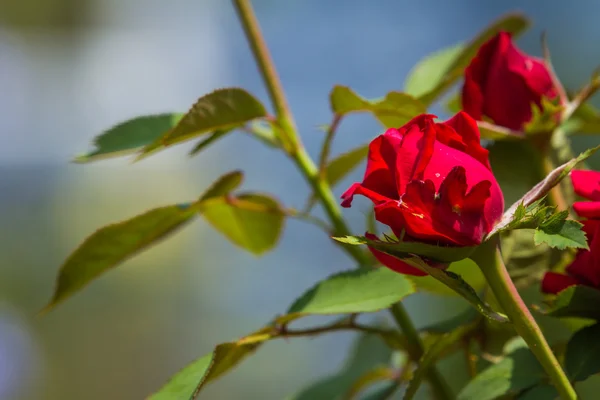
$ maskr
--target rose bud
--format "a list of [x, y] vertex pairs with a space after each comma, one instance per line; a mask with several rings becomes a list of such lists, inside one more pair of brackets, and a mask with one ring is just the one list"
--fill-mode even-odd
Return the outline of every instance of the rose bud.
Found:
[[542, 110], [542, 96], [552, 101], [558, 97], [558, 91], [554, 84], [549, 69], [544, 60], [524, 54], [514, 44], [509, 33], [501, 32], [480, 47], [476, 55], [466, 69], [464, 83], [462, 90], [462, 102], [463, 110], [477, 120], [483, 120], [484, 116], [492, 120], [495, 124], [515, 130], [522, 130], [525, 124], [532, 119], [532, 104]]
[[555, 294], [573, 285], [586, 285], [600, 289], [600, 172], [578, 170], [570, 172], [575, 193], [591, 201], [574, 202], [573, 207], [578, 216], [589, 219], [581, 222], [584, 224], [583, 228], [588, 240], [589, 250], [579, 249], [574, 261], [565, 269], [566, 274], [547, 272], [542, 281], [542, 292]]
[[[369, 147], [368, 160], [363, 182], [353, 184], [342, 196], [342, 206], [350, 207], [354, 195], [363, 195], [374, 203], [375, 216], [378, 221], [389, 226], [395, 235], [405, 241], [415, 241], [444, 246], [477, 246], [501, 217], [504, 207], [503, 195], [490, 167], [487, 150], [480, 145], [480, 134], [475, 121], [464, 112], [460, 112], [446, 122], [434, 123], [435, 115], [420, 115], [399, 129], [390, 129], [372, 141]], [[398, 272], [414, 275], [426, 275], [422, 271], [371, 248], [372, 252], [381, 263]]]

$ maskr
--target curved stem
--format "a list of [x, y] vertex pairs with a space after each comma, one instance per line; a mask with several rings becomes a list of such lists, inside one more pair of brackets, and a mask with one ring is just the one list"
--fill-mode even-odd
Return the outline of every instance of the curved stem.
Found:
[[[342, 213], [327, 181], [321, 178], [317, 167], [302, 145], [300, 138], [297, 132], [294, 120], [286, 101], [284, 92], [267, 47], [260, 31], [259, 25], [249, 0], [233, 0], [238, 16], [242, 23], [247, 38], [276, 112], [276, 121], [282, 132], [283, 138], [288, 143], [287, 151], [321, 203], [332, 225], [334, 236], [342, 236], [349, 235], [350, 231], [343, 218]], [[398, 303], [390, 310], [406, 337], [410, 347], [423, 349], [420, 337], [402, 304]], [[440, 399], [449, 400], [453, 397], [439, 372], [433, 367], [429, 367], [427, 376], [436, 394]], [[362, 266], [368, 266], [372, 263], [366, 253], [358, 246], [342, 245], [342, 248]]]
[[319, 168], [320, 174], [322, 179], [326, 180], [326, 169], [332, 142], [340, 122], [341, 122], [342, 116], [336, 113], [330, 125], [327, 130], [326, 135], [322, 147], [321, 153], [319, 157]]
[[496, 237], [483, 244], [472, 257], [479, 266], [497, 300], [506, 313], [513, 324], [517, 332], [525, 341], [548, 375], [563, 399], [572, 400], [577, 399], [577, 395], [570, 382], [548, 344], [540, 328], [522, 299], [510, 277], [502, 258], [499, 245], [499, 239]]

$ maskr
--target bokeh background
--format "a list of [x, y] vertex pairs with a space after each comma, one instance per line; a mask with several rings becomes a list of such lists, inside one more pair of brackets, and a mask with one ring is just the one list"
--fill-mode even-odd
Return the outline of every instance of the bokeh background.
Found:
[[[95, 228], [134, 215], [152, 207], [193, 199], [219, 174], [242, 166], [246, 172], [245, 188], [274, 192], [286, 205], [300, 207], [309, 189], [284, 157], [240, 134], [231, 135], [198, 157], [188, 158], [186, 144], [135, 164], [121, 158], [82, 166], [70, 163], [72, 157], [88, 149], [94, 135], [116, 123], [140, 114], [186, 110], [199, 96], [222, 86], [243, 86], [269, 104], [230, 2], [221, 0], [0, 0], [0, 400], [69, 400], [142, 399], [188, 362], [210, 351], [215, 344], [251, 332], [282, 311], [307, 287], [335, 271], [351, 268], [351, 262], [319, 232], [301, 222], [289, 221], [278, 249], [259, 259], [236, 249], [199, 219], [168, 241], [111, 271], [43, 318], [35, 316], [51, 295], [57, 270], [67, 255]], [[427, 53], [472, 37], [498, 15], [511, 10], [525, 11], [535, 24], [518, 42], [524, 50], [539, 55], [541, 30], [546, 30], [556, 70], [566, 86], [577, 89], [600, 63], [600, 1], [540, 2], [456, 0], [386, 1], [254, 1], [254, 5], [278, 67], [305, 142], [312, 155], [317, 153], [323, 134], [317, 126], [329, 122], [328, 93], [334, 84], [349, 85], [364, 97], [379, 97], [391, 90], [400, 90], [411, 67]], [[204, 399], [282, 399], [317, 378], [338, 370], [353, 338], [350, 333], [269, 343], [247, 362], [205, 391]], [[352, 116], [343, 122], [334, 146], [336, 153], [364, 143], [379, 133], [379, 126], [367, 116]], [[465, 308], [462, 301], [420, 296], [408, 299], [408, 305], [419, 326]], [[361, 230], [366, 206], [345, 211], [357, 231]], [[464, 384], [465, 375], [453, 374], [452, 385], [457, 388]], [[577, 139], [578, 149], [599, 140], [595, 138]], [[358, 171], [335, 191], [361, 175]], [[443, 363], [446, 373], [457, 370]], [[583, 389], [594, 390], [590, 382]]]

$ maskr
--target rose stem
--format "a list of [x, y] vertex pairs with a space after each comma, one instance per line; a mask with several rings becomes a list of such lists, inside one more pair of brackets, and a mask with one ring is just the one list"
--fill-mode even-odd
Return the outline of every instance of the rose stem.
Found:
[[554, 385], [563, 399], [573, 400], [577, 399], [577, 394], [552, 351], [537, 323], [522, 299], [510, 277], [502, 258], [498, 236], [483, 244], [472, 257], [479, 266], [500, 305], [508, 316], [518, 334], [524, 339], [532, 352], [546, 371]]
[[[327, 181], [321, 179], [319, 171], [314, 162], [302, 145], [293, 117], [286, 100], [283, 89], [266, 44], [260, 30], [259, 24], [249, 0], [234, 0], [233, 2], [258, 67], [267, 89], [276, 114], [276, 121], [283, 135], [282, 140], [291, 146], [287, 151], [321, 203], [333, 227], [333, 236], [345, 236], [351, 234], [343, 218], [342, 213]], [[403, 331], [415, 356], [421, 356], [424, 352], [423, 344], [416, 329], [404, 307], [401, 303], [397, 303], [390, 309], [395, 320]], [[448, 386], [434, 366], [428, 369], [428, 378], [433, 388], [437, 398], [450, 400], [454, 398]], [[371, 264], [370, 260], [360, 247], [347, 245], [342, 247], [357, 261], [360, 266], [367, 266]]]

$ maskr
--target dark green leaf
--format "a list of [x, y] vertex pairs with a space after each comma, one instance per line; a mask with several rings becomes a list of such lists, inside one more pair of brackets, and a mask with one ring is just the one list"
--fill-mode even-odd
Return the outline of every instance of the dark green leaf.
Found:
[[210, 382], [217, 379], [222, 375], [226, 373], [237, 365], [256, 350], [260, 343], [244, 344], [240, 344], [233, 342], [219, 344], [214, 351], [195, 361], [183, 369], [174, 376], [160, 390], [149, 397], [148, 400], [155, 400], [196, 399], [202, 389]]
[[255, 254], [259, 255], [272, 249], [277, 243], [284, 225], [285, 214], [278, 202], [269, 196], [258, 194], [243, 194], [235, 197], [231, 196], [213, 198], [202, 202], [199, 206], [200, 211], [203, 216], [215, 229], [223, 234], [233, 243]]
[[233, 171], [222, 176], [210, 186], [200, 198], [198, 202], [202, 202], [215, 197], [219, 197], [227, 195], [234, 190], [240, 186], [243, 181], [243, 173], [240, 171]]
[[468, 44], [459, 44], [439, 51], [427, 57], [416, 65], [408, 76], [405, 84], [406, 92], [420, 99], [424, 104], [429, 105], [449, 88], [463, 75], [464, 71], [482, 44], [491, 38], [500, 31], [511, 32], [515, 37], [529, 26], [529, 21], [521, 14], [507, 14], [487, 28]]
[[408, 257], [412, 254], [422, 256], [432, 260], [447, 263], [455, 261], [459, 261], [468, 257], [475, 249], [475, 247], [457, 247], [439, 246], [418, 242], [387, 242], [379, 240], [371, 240], [365, 237], [359, 236], [346, 236], [333, 238], [342, 243], [354, 245], [361, 245], [365, 244], [377, 250], [384, 251], [388, 254], [393, 255], [399, 258]]
[[47, 311], [79, 290], [104, 272], [114, 267], [128, 258], [161, 240], [190, 220], [195, 214], [195, 210], [188, 205], [174, 205], [154, 209], [128, 220], [101, 228], [85, 240], [69, 257], [61, 267], [57, 281], [57, 286], [52, 299], [43, 311]]
[[503, 359], [499, 362], [488, 367], [467, 384], [458, 395], [458, 400], [491, 400], [508, 395], [515, 395], [524, 390], [532, 387], [542, 382], [546, 376], [543, 369], [537, 360], [527, 347], [519, 346], [511, 352]]
[[551, 306], [540, 311], [547, 315], [557, 317], [573, 317], [600, 320], [600, 290], [584, 285], [575, 285], [567, 288], [560, 292], [554, 300]]
[[288, 400], [337, 400], [352, 387], [352, 384], [364, 374], [376, 367], [389, 364], [392, 354], [391, 350], [383, 343], [379, 337], [372, 335], [360, 335], [356, 343], [355, 347], [344, 367], [340, 372], [334, 375], [323, 379], [317, 382], [293, 396]]
[[390, 381], [395, 379], [395, 372], [387, 366], [380, 366], [368, 371], [358, 378], [355, 381], [344, 395], [344, 399], [353, 399], [362, 392], [368, 390], [370, 386], [383, 381]]
[[532, 387], [534, 388], [529, 389], [522, 394], [517, 397], [518, 400], [551, 400], [558, 399], [559, 395], [556, 389], [552, 385], [546, 384], [542, 384]]
[[265, 117], [267, 113], [263, 105], [255, 98], [243, 89], [235, 88], [227, 88], [217, 90], [200, 98], [172, 129], [152, 143], [143, 148], [139, 159], [161, 148], [185, 141], [201, 135], [220, 130], [231, 130], [257, 118]]
[[132, 119], [117, 125], [98, 136], [94, 140], [95, 149], [89, 153], [76, 157], [74, 161], [80, 163], [84, 163], [98, 160], [106, 158], [130, 154], [155, 141], [175, 126], [184, 114], [174, 113], [144, 116]]
[[[565, 357], [565, 363], [566, 371], [570, 378], [575, 381], [582, 381], [587, 379], [587, 378], [600, 372], [600, 324], [598, 324], [586, 327], [576, 332], [568, 342]], [[597, 302], [596, 306], [600, 305]]]
[[[465, 281], [477, 291], [480, 291], [485, 286], [486, 282], [484, 277], [479, 267], [471, 259], [464, 259], [450, 264], [447, 270], [461, 276]], [[455, 291], [430, 275], [418, 277], [414, 276], [409, 277], [415, 284], [418, 291], [425, 291], [437, 294], [437, 295], [454, 296], [458, 294]]]
[[487, 236], [490, 237], [507, 227], [513, 220], [515, 213], [520, 205], [527, 207], [542, 198], [567, 175], [579, 163], [587, 159], [598, 150], [600, 146], [592, 148], [582, 153], [577, 157], [558, 167], [549, 173], [544, 180], [543, 180], [536, 185], [519, 200], [512, 205], [504, 214], [501, 220]]
[[419, 114], [426, 112], [426, 108], [417, 100], [411, 96], [400, 92], [389, 92], [383, 99], [373, 100], [367, 100], [359, 96], [350, 88], [343, 86], [335, 86], [330, 95], [330, 103], [333, 112], [339, 115], [343, 115], [354, 112], [370, 112], [386, 127], [400, 127]]
[[378, 268], [369, 270], [353, 270], [336, 274], [320, 282], [295, 301], [289, 309], [287, 314], [335, 314], [369, 312], [374, 312], [388, 307], [414, 292], [414, 287], [410, 280], [403, 275], [392, 271], [386, 268]]
[[571, 220], [563, 220], [560, 226], [554, 226], [546, 228], [541, 227], [535, 231], [534, 239], [537, 246], [542, 243], [546, 243], [550, 246], [562, 250], [569, 248], [578, 248], [589, 249], [587, 242], [585, 233], [581, 229], [583, 225], [579, 222]]
[[425, 376], [428, 370], [441, 356], [448, 348], [453, 346], [460, 340], [472, 331], [475, 326], [474, 324], [470, 324], [461, 326], [454, 330], [439, 337], [436, 341], [424, 354], [419, 361], [418, 366], [414, 373], [413, 377], [408, 386], [404, 396], [404, 400], [409, 400], [413, 399]]
[[432, 333], [448, 333], [453, 331], [464, 325], [471, 324], [477, 319], [478, 315], [476, 311], [472, 308], [468, 308], [463, 312], [449, 319], [438, 322], [421, 329], [421, 331]]
[[203, 150], [208, 146], [223, 137], [227, 135], [231, 130], [219, 130], [210, 134], [208, 138], [202, 140], [190, 151], [189, 156], [193, 156], [197, 154]]

